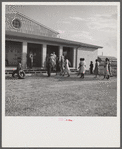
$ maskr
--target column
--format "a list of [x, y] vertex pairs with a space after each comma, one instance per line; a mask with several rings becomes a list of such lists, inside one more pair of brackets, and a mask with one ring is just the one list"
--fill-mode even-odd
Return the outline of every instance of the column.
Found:
[[42, 67], [45, 68], [46, 66], [46, 57], [47, 49], [47, 45], [45, 44], [43, 44], [42, 49]]
[[73, 51], [73, 68], [77, 68], [76, 65], [76, 48], [74, 48]]
[[59, 49], [59, 60], [62, 54], [63, 56], [63, 46], [60, 46]]
[[22, 51], [22, 68], [25, 69], [27, 68], [27, 42], [25, 41], [23, 42]]

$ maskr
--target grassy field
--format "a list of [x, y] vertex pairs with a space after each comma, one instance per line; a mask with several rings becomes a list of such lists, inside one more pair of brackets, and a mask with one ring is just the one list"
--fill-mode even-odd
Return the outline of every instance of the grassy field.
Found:
[[95, 79], [94, 76], [87, 75], [84, 80], [81, 79], [75, 75], [71, 75], [71, 77], [63, 77], [58, 75], [56, 76], [54, 75], [50, 77], [50, 78], [45, 75], [40, 75], [42, 76], [36, 76], [27, 77], [24, 79], [13, 80], [11, 79], [6, 79], [6, 88], [5, 93], [6, 91], [5, 106], [5, 115], [8, 116], [116, 116], [117, 114], [117, 79], [114, 77], [111, 78], [111, 80], [103, 80], [102, 77]]

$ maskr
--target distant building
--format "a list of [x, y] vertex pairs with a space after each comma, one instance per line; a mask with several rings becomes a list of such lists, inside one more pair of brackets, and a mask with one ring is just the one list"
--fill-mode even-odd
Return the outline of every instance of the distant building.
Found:
[[98, 59], [100, 62], [105, 61], [106, 57], [107, 58], [111, 61], [113, 62], [117, 62], [117, 58], [112, 56], [105, 56], [101, 55], [103, 56], [99, 55], [98, 54]]
[[112, 74], [116, 76], [117, 74], [117, 58], [116, 57], [108, 56], [98, 56], [98, 60], [100, 64], [99, 65], [100, 73], [103, 74], [104, 74], [104, 70], [105, 60], [107, 58], [110, 60], [112, 69]]
[[45, 59], [47, 55], [47, 54], [51, 54], [53, 51], [59, 57], [64, 53], [65, 53], [71, 63], [71, 68], [77, 68], [79, 63], [79, 59], [84, 57], [87, 65], [87, 69], [89, 69], [90, 60], [94, 62], [97, 57], [98, 49], [103, 47], [99, 46], [98, 46], [79, 42], [67, 40], [60, 38], [58, 37], [60, 37], [59, 33], [35, 21], [22, 14], [17, 12], [18, 13], [7, 13], [5, 19], [5, 40], [6, 38], [5, 45], [5, 50], [6, 58], [5, 56], [6, 62], [6, 68], [15, 67], [17, 64], [17, 59], [18, 57], [22, 59], [22, 65], [25, 70], [28, 66], [28, 55], [31, 51], [34, 55], [33, 63], [33, 67], [37, 68], [44, 68], [45, 66]]

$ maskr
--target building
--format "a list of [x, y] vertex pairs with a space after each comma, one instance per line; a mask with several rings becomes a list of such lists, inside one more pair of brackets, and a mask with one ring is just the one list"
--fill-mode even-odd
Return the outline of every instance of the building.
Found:
[[17, 63], [17, 59], [19, 56], [22, 60], [22, 65], [25, 70], [28, 66], [28, 55], [30, 51], [34, 53], [33, 67], [37, 68], [45, 68], [45, 61], [47, 54], [49, 54], [53, 52], [55, 52], [58, 57], [59, 57], [63, 54], [67, 55], [68, 58], [71, 63], [71, 68], [77, 68], [79, 63], [79, 59], [82, 57], [85, 58], [85, 59], [87, 66], [86, 68], [89, 69], [90, 60], [94, 62], [97, 57], [98, 48], [102, 48], [102, 47], [94, 45], [87, 44], [79, 42], [67, 40], [59, 38], [59, 33], [35, 21], [20, 13], [16, 12], [17, 13], [7, 13], [5, 19], [5, 37], [6, 41], [5, 45], [6, 61], [6, 68], [10, 68], [16, 67]]

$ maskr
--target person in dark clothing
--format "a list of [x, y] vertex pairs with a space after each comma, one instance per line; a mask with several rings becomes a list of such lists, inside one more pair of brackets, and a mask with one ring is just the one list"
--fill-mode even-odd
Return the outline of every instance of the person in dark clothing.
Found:
[[95, 76], [96, 79], [99, 74], [99, 64], [98, 59], [94, 60], [96, 61], [95, 66], [94, 72]]
[[90, 74], [93, 74], [93, 62], [91, 60], [90, 67]]
[[58, 72], [60, 72], [59, 62], [59, 58], [57, 56], [56, 61], [56, 76]]
[[52, 66], [51, 62], [51, 58], [49, 57], [48, 56], [47, 63], [47, 73], [49, 78], [51, 75], [51, 67], [52, 69], [51, 65]]
[[17, 73], [18, 78], [19, 76], [19, 71], [22, 70], [21, 59], [19, 57], [18, 60], [17, 69], [13, 71], [12, 76], [13, 78], [14, 76], [14, 74]]

